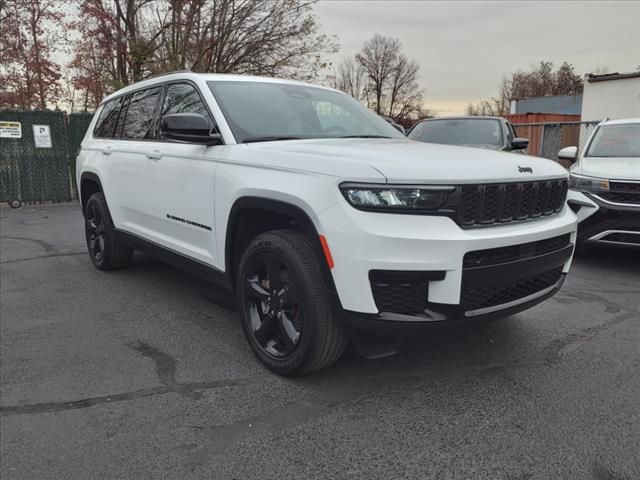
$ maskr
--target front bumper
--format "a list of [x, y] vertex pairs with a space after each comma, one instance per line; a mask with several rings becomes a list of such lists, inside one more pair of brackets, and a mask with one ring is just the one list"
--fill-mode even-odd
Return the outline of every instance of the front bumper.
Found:
[[581, 243], [601, 244], [631, 247], [640, 247], [640, 205], [612, 203], [597, 195], [585, 192], [571, 192], [573, 197], [580, 200], [582, 206], [581, 210], [589, 213], [581, 218], [581, 211], [577, 212], [580, 220], [577, 241]]
[[566, 277], [563, 272], [556, 284], [551, 287], [531, 296], [527, 296], [514, 304], [503, 305], [494, 311], [489, 311], [470, 317], [464, 317], [455, 307], [445, 315], [446, 309], [439, 313], [443, 315], [437, 319], [428, 316], [395, 314], [391, 313], [369, 314], [348, 311], [344, 311], [342, 315], [348, 329], [353, 331], [370, 334], [391, 335], [415, 332], [420, 329], [466, 322], [489, 321], [502, 318], [519, 313], [532, 307], [555, 295], [560, 289]]
[[[558, 291], [570, 266], [575, 240], [576, 216], [567, 206], [555, 216], [521, 223], [483, 228], [463, 229], [447, 217], [373, 213], [356, 210], [345, 202], [341, 202], [319, 214], [318, 229], [327, 239], [335, 264], [332, 274], [341, 307], [349, 318], [398, 323], [429, 323], [487, 316], [503, 316], [525, 309]], [[529, 245], [560, 236], [566, 236], [567, 244], [558, 252], [547, 252], [543, 255], [526, 254], [515, 261], [474, 269], [464, 263], [466, 253]], [[385, 285], [385, 278], [377, 282], [379, 272], [392, 276], [412, 272], [415, 281], [405, 282], [400, 280], [397, 288], [389, 292], [388, 298], [400, 300], [389, 308], [380, 308], [380, 295], [374, 295], [377, 285]], [[411, 299], [424, 299], [424, 311], [404, 311], [402, 301], [407, 290], [411, 290]], [[470, 296], [487, 297], [493, 294], [492, 288], [481, 290], [489, 285], [504, 293], [504, 301], [497, 297], [488, 302], [468, 302]], [[518, 283], [545, 273], [538, 289]], [[507, 289], [514, 285], [522, 289], [520, 297]]]

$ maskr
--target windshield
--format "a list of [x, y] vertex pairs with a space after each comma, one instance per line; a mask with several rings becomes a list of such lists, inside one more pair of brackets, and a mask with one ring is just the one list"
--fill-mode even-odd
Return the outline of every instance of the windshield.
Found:
[[443, 119], [441, 120], [432, 120], [424, 121], [415, 126], [408, 136], [411, 139], [431, 143], [478, 147], [492, 149], [498, 149], [503, 147], [502, 132], [501, 124], [499, 120], [489, 119]]
[[600, 126], [595, 134], [593, 139], [585, 156], [590, 157], [640, 157], [640, 124], [634, 123], [632, 124], [617, 124]]
[[364, 137], [383, 138], [405, 138], [398, 131], [381, 118], [347, 95], [326, 89], [281, 83], [241, 81], [212, 81], [208, 83], [238, 143], [288, 139]]

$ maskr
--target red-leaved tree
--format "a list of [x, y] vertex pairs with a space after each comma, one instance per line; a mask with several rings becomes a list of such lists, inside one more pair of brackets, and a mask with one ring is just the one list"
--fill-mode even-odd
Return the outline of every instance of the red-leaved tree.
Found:
[[35, 109], [44, 109], [57, 101], [60, 95], [60, 66], [51, 57], [56, 50], [59, 39], [57, 34], [63, 18], [61, 3], [55, 0], [1, 0], [0, 5], [0, 56], [0, 108]]

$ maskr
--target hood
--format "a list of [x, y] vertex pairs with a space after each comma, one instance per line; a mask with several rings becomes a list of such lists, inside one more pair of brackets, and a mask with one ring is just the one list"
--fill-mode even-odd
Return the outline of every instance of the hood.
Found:
[[338, 171], [343, 178], [345, 173], [353, 175], [358, 171], [358, 179], [375, 171], [390, 183], [487, 183], [492, 182], [538, 180], [567, 176], [567, 171], [557, 163], [543, 158], [481, 149], [419, 142], [406, 139], [362, 139], [319, 139], [253, 143], [247, 145], [255, 154], [259, 152], [263, 163], [272, 157], [280, 168], [286, 164], [300, 170], [335, 175]]
[[571, 169], [572, 172], [577, 174], [602, 178], [624, 180], [640, 180], [640, 157], [582, 157]]

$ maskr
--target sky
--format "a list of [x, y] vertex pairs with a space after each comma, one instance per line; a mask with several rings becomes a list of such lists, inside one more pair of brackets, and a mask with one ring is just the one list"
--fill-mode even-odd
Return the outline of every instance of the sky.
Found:
[[596, 2], [540, 0], [535, 2], [521, 1], [423, 1], [321, 0], [314, 7], [323, 32], [338, 37], [340, 52], [330, 58], [335, 66], [344, 58], [358, 52], [366, 40], [376, 33], [400, 39], [406, 55], [420, 64], [420, 83], [425, 91], [425, 106], [438, 115], [463, 114], [467, 103], [496, 96], [502, 77], [520, 69], [525, 70], [542, 60], [553, 61], [557, 67], [565, 60], [574, 65], [576, 73], [582, 75], [605, 67], [610, 72], [633, 71], [640, 65], [640, 1], [602, 1]]

